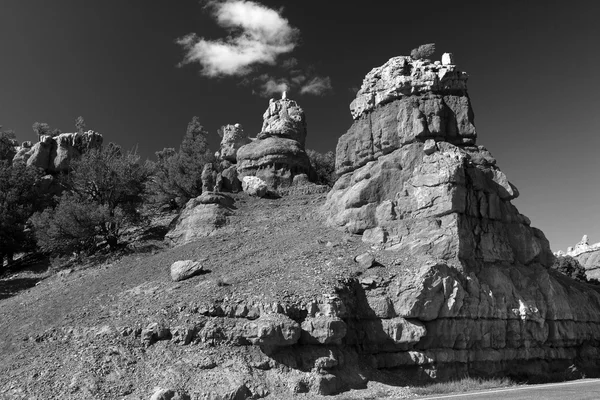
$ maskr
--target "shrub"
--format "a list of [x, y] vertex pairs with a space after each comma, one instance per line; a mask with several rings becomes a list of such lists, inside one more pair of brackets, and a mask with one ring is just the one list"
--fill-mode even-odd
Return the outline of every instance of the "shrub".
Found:
[[7, 255], [9, 262], [14, 253], [31, 249], [34, 244], [33, 238], [27, 228], [27, 221], [39, 205], [41, 200], [36, 185], [37, 180], [42, 176], [37, 168], [27, 167], [22, 163], [13, 164], [9, 161], [0, 161], [0, 266], [2, 265], [3, 257]]
[[333, 150], [323, 154], [309, 148], [306, 152], [310, 160], [312, 172], [312, 180], [316, 183], [332, 187], [337, 179], [337, 175], [335, 172], [335, 155]]
[[101, 241], [105, 241], [112, 250], [116, 249], [123, 231], [142, 220], [137, 208], [142, 204], [145, 186], [150, 176], [151, 170], [147, 164], [140, 163], [139, 157], [134, 151], [123, 154], [120, 147], [111, 143], [107, 146], [83, 154], [81, 158], [71, 164], [71, 170], [66, 180], [67, 189], [60, 198], [56, 207], [37, 214], [32, 217], [36, 238], [41, 249], [50, 252], [92, 252]]
[[17, 143], [16, 140], [16, 134], [11, 130], [4, 131], [0, 131], [0, 161], [7, 160], [11, 161], [15, 154], [16, 154], [15, 147]]
[[430, 43], [428, 44], [423, 44], [416, 48], [411, 51], [411, 57], [415, 60], [421, 59], [425, 59], [429, 57], [435, 53], [435, 43]]
[[200, 123], [198, 117], [194, 117], [188, 125], [186, 133], [178, 151], [173, 148], [166, 148], [156, 153], [157, 160], [154, 164], [155, 172], [150, 184], [150, 191], [154, 201], [160, 204], [171, 204], [175, 203], [181, 208], [189, 199], [199, 196], [202, 192], [202, 172], [205, 164], [213, 162], [215, 157], [208, 147], [207, 132]]
[[46, 135], [50, 135], [52, 134], [52, 130], [48, 124], [46, 123], [35, 122], [32, 126], [33, 131], [39, 136]]
[[580, 264], [578, 260], [572, 257], [567, 255], [568, 256], [556, 256], [554, 264], [550, 267], [573, 279], [583, 282], [588, 282], [586, 275], [586, 271], [584, 267]]

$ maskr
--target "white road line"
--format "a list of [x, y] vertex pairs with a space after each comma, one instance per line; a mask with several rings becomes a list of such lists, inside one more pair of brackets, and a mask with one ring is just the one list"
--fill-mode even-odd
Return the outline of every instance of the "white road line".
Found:
[[472, 396], [484, 394], [490, 394], [502, 392], [514, 391], [532, 389], [541, 389], [553, 387], [579, 384], [592, 383], [600, 383], [600, 379], [588, 379], [584, 380], [580, 380], [568, 382], [551, 384], [535, 385], [530, 385], [513, 388], [500, 389], [496, 390], [483, 391], [468, 393], [445, 395], [433, 397], [423, 397], [418, 399], [426, 400], [443, 399], [458, 397]]

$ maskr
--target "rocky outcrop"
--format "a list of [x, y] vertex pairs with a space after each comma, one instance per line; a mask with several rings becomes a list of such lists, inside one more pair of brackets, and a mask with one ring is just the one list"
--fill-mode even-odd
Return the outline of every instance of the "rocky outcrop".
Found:
[[97, 132], [91, 131], [82, 133], [63, 133], [55, 137], [45, 135], [41, 136], [39, 142], [32, 145], [31, 142], [25, 142], [20, 146], [16, 148], [16, 153], [13, 158], [13, 162], [24, 162], [28, 165], [44, 169], [47, 173], [67, 172], [71, 161], [77, 158], [84, 152], [90, 149], [98, 148], [102, 145], [103, 139], [102, 135]]
[[165, 237], [172, 245], [181, 245], [212, 234], [218, 229], [227, 224], [227, 219], [233, 213], [232, 208], [235, 201], [224, 193], [206, 192], [196, 198], [189, 200], [179, 216], [175, 226]]
[[223, 126], [219, 132], [222, 138], [219, 151], [217, 157], [222, 160], [226, 160], [233, 163], [237, 163], [237, 152], [239, 148], [251, 142], [248, 136], [244, 131], [242, 125], [235, 123], [237, 124]]
[[240, 179], [250, 175], [259, 177], [272, 189], [289, 186], [292, 184], [294, 176], [301, 174], [308, 174], [310, 170], [310, 161], [305, 151], [306, 125], [304, 113], [294, 100], [284, 98], [279, 100], [271, 99], [268, 108], [263, 117], [264, 121], [262, 130], [252, 142], [241, 147], [237, 152], [237, 169]]
[[589, 244], [589, 240], [587, 235], [584, 235], [581, 241], [573, 247], [569, 247], [566, 252], [567, 253], [560, 251], [555, 254], [558, 256], [570, 256], [576, 259], [586, 270], [586, 275], [587, 279], [596, 279], [600, 280], [600, 243]]
[[600, 341], [600, 294], [585, 284], [578, 283], [548, 269], [553, 260], [548, 241], [510, 202], [520, 194], [497, 166], [496, 161], [484, 147], [477, 145], [473, 113], [466, 86], [467, 76], [454, 65], [423, 60], [396, 57], [369, 73], [351, 106], [354, 124], [338, 141], [336, 167], [341, 176], [329, 194], [323, 210], [331, 225], [359, 235], [375, 249], [397, 255], [395, 266], [387, 266], [386, 276], [365, 277], [348, 295], [348, 304], [354, 305], [355, 325], [349, 324], [345, 343], [354, 345], [372, 357], [377, 368], [389, 369], [418, 367], [432, 376], [442, 377], [457, 373], [506, 374], [529, 370], [544, 373], [575, 363], [588, 370], [598, 370], [597, 354]]

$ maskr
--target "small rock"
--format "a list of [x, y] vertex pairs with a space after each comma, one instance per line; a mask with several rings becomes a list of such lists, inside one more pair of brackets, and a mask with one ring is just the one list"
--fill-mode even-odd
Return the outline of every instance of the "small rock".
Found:
[[354, 261], [358, 263], [362, 268], [369, 268], [373, 265], [375, 261], [375, 257], [370, 253], [366, 252], [355, 257]]
[[437, 147], [436, 143], [434, 139], [429, 139], [425, 141], [424, 148], [424, 153], [427, 155], [433, 154], [436, 150], [437, 152]]
[[171, 265], [170, 269], [171, 277], [173, 281], [179, 281], [187, 279], [193, 276], [198, 274], [203, 271], [203, 266], [199, 262], [191, 260], [187, 260], [183, 261], [177, 261]]
[[441, 61], [442, 63], [442, 65], [450, 65], [455, 64], [454, 60], [453, 53], [443, 53]]
[[169, 329], [163, 325], [155, 322], [150, 324], [142, 330], [141, 335], [141, 340], [147, 344], [151, 344], [159, 340], [167, 340], [171, 338], [171, 333]]
[[184, 393], [180, 393], [180, 392], [169, 389], [157, 388], [150, 400], [190, 400], [190, 396]]
[[261, 179], [257, 177], [253, 176], [245, 176], [242, 180], [242, 188], [244, 192], [251, 196], [262, 197], [266, 195], [268, 188], [266, 183]]

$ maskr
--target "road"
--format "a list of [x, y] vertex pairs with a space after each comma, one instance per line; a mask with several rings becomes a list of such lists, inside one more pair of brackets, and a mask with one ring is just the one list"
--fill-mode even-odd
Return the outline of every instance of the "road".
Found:
[[581, 380], [559, 383], [535, 385], [530, 385], [513, 388], [491, 390], [458, 394], [423, 397], [424, 400], [442, 399], [461, 400], [490, 399], [513, 400], [561, 400], [565, 399], [572, 400], [596, 400], [600, 399], [600, 379], [583, 379]]

